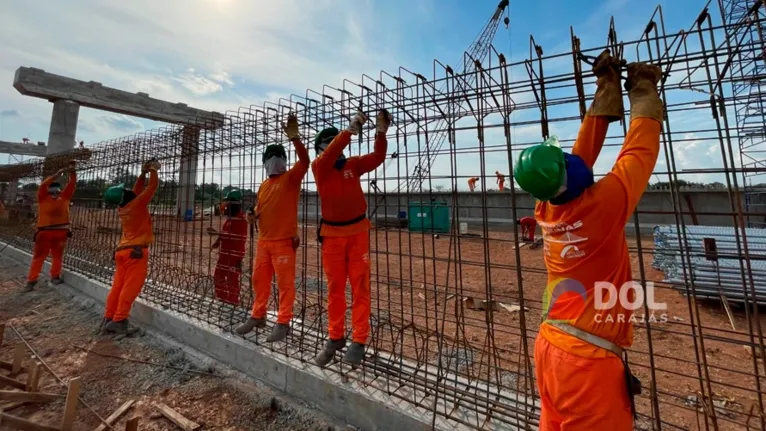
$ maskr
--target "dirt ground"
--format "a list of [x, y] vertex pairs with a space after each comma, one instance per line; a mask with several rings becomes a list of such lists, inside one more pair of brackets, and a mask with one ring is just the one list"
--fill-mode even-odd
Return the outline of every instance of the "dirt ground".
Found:
[[[93, 337], [98, 324], [100, 308], [91, 301], [77, 297], [71, 298], [44, 282], [32, 293], [21, 293], [26, 266], [6, 256], [0, 256], [0, 321], [13, 326], [64, 382], [79, 376], [82, 380], [80, 392], [82, 399], [102, 417], [106, 418], [126, 401], [135, 400], [135, 405], [113, 428], [122, 431], [128, 418], [141, 415], [139, 430], [173, 430], [180, 429], [158, 413], [154, 403], [164, 403], [207, 430], [334, 430], [336, 426], [319, 412], [297, 402], [282, 399], [270, 389], [227, 368], [198, 357], [149, 334], [117, 341], [111, 337]], [[0, 402], [0, 410], [6, 407], [5, 413], [55, 426], [60, 423], [64, 403], [63, 399], [49, 404], [23, 406], [7, 410], [7, 403]], [[94, 414], [80, 402], [74, 430], [94, 429], [100, 422]], [[6, 327], [5, 340], [0, 348], [0, 359], [11, 362], [15, 344], [21, 341]], [[46, 372], [41, 380], [40, 392], [65, 394], [67, 390]], [[85, 351], [81, 347], [103, 354], [145, 361], [175, 368], [141, 364], [99, 355]], [[27, 375], [23, 373], [16, 379], [26, 381]]]
[[[478, 380], [488, 375], [520, 392], [528, 392], [523, 381], [531, 382], [532, 347], [540, 321], [543, 292], [547, 283], [542, 248], [518, 247], [512, 232], [471, 231], [465, 236], [418, 234], [403, 230], [378, 228], [370, 238], [374, 346], [420, 365], [437, 362], [449, 350], [471, 357], [455, 370]], [[668, 309], [654, 316], [649, 325], [640, 320], [635, 326], [635, 341], [630, 355], [631, 369], [643, 382], [644, 392], [636, 401], [641, 418], [636, 428], [650, 429], [652, 410], [651, 385], [655, 390], [663, 426], [679, 429], [706, 429], [705, 415], [716, 415], [719, 429], [760, 429], [758, 389], [766, 384], [766, 366], [746, 348], [762, 319], [750, 319], [754, 327], [750, 329], [744, 308], [732, 303], [734, 328], [719, 301], [693, 301], [675, 289], [658, 284], [657, 301], [668, 304]], [[177, 288], [201, 292], [200, 284], [211, 284], [217, 253], [208, 249], [212, 238], [204, 232], [209, 225], [220, 229], [220, 219], [182, 223], [173, 217], [157, 216], [153, 225], [158, 233], [152, 252], [152, 277], [172, 283]], [[313, 226], [299, 226], [303, 244], [298, 253], [299, 282], [295, 313], [307, 322], [318, 318], [325, 305], [326, 287], [323, 282], [320, 253]], [[83, 260], [110, 265], [109, 251], [118, 240], [117, 220], [103, 210], [74, 210], [75, 237], [69, 249]], [[642, 239], [640, 253], [635, 238], [629, 241], [635, 279], [641, 279], [639, 262], [643, 263], [645, 280], [659, 282], [664, 275], [651, 267], [654, 248], [651, 236]], [[464, 301], [468, 298], [490, 299], [509, 305], [525, 305], [525, 312], [471, 310]], [[252, 252], [243, 264], [241, 306], [248, 309], [253, 299], [249, 289]], [[511, 380], [494, 377], [495, 371], [512, 376]], [[701, 393], [714, 395], [708, 400]], [[210, 295], [209, 285], [202, 290]]]

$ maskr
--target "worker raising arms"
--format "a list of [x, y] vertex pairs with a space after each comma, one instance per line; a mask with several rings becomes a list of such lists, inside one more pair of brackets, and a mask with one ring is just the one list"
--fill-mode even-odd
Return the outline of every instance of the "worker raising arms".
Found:
[[[128, 319], [133, 303], [140, 293], [148, 273], [149, 246], [153, 243], [154, 239], [151, 217], [148, 206], [159, 184], [158, 173], [161, 164], [154, 159], [145, 163], [133, 189], [126, 189], [123, 184], [110, 187], [104, 194], [105, 203], [119, 206], [118, 211], [122, 227], [122, 237], [114, 253], [116, 268], [111, 288], [107, 297], [104, 319], [102, 323], [105, 332], [119, 334], [132, 334], [137, 330], [129, 326]], [[149, 182], [146, 186], [146, 173], [149, 173]]]
[[288, 334], [290, 322], [292, 318], [295, 296], [296, 251], [299, 245], [297, 221], [301, 184], [308, 170], [310, 162], [308, 152], [300, 139], [298, 122], [296, 116], [290, 114], [283, 129], [294, 146], [298, 160], [291, 169], [287, 171], [287, 158], [284, 146], [277, 144], [267, 146], [263, 154], [263, 163], [268, 179], [259, 187], [255, 215], [259, 222], [259, 234], [252, 278], [252, 283], [255, 296], [251, 317], [234, 331], [242, 336], [257, 327], [265, 327], [268, 301], [271, 292], [272, 278], [276, 274], [279, 297], [279, 308], [276, 324], [267, 338], [267, 342], [275, 342], [284, 340]]
[[[597, 78], [596, 94], [583, 122], [571, 154], [564, 153], [558, 146], [543, 144], [523, 150], [515, 167], [514, 176], [520, 187], [537, 199], [535, 216], [542, 229], [545, 243], [545, 261], [548, 273], [547, 306], [535, 345], [536, 378], [542, 403], [540, 430], [632, 430], [635, 411], [633, 398], [640, 390], [640, 385], [630, 373], [624, 352], [633, 342], [632, 313], [619, 302], [606, 310], [596, 310], [594, 291], [596, 283], [607, 282], [622, 290], [633, 280], [624, 227], [646, 188], [658, 156], [663, 108], [656, 89], [662, 73], [658, 67], [640, 63], [628, 64], [626, 87], [631, 105], [631, 123], [622, 148], [612, 169], [605, 177], [594, 183], [592, 170], [604, 142], [609, 123], [624, 117], [620, 70], [623, 62], [613, 59], [606, 50], [595, 61], [593, 71]], [[635, 291], [630, 288], [627, 295], [632, 301]]]
[[342, 151], [351, 143], [352, 135], [359, 134], [368, 117], [362, 112], [357, 113], [346, 130], [339, 132], [335, 127], [322, 130], [315, 139], [315, 146], [318, 156], [311, 166], [321, 203], [321, 217], [317, 235], [321, 244], [324, 269], [328, 284], [328, 328], [329, 338], [324, 348], [314, 360], [318, 365], [325, 366], [331, 361], [336, 351], [345, 347], [346, 281], [350, 281], [352, 292], [352, 342], [343, 359], [353, 365], [361, 363], [364, 357], [366, 344], [370, 329], [370, 298], [369, 221], [367, 217], [367, 202], [361, 186], [360, 177], [378, 168], [385, 160], [387, 148], [386, 133], [391, 122], [391, 115], [385, 110], [381, 110], [377, 115], [376, 133], [373, 153], [357, 157], [346, 158]]
[[[38, 217], [34, 242], [33, 256], [27, 278], [26, 291], [32, 291], [37, 282], [43, 265], [48, 255], [52, 255], [51, 275], [51, 284], [62, 284], [61, 275], [63, 263], [63, 255], [67, 239], [70, 235], [70, 203], [75, 191], [77, 181], [76, 177], [75, 162], [70, 162], [68, 168], [60, 170], [53, 175], [45, 178], [39, 187], [37, 195], [38, 203]], [[58, 177], [68, 173], [68, 183], [62, 191], [60, 183], [55, 181]]]
[[219, 249], [219, 254], [214, 273], [214, 290], [216, 298], [227, 304], [238, 305], [240, 297], [240, 279], [242, 263], [246, 253], [248, 223], [242, 210], [242, 192], [236, 188], [226, 193], [224, 197], [223, 214], [227, 217], [219, 234], [213, 227], [208, 229], [209, 234], [218, 236], [211, 245], [211, 249]]
[[502, 192], [505, 188], [505, 179], [506, 181], [505, 175], [502, 174], [498, 171], [495, 172], [497, 180], [496, 182], [498, 186], [498, 190]]

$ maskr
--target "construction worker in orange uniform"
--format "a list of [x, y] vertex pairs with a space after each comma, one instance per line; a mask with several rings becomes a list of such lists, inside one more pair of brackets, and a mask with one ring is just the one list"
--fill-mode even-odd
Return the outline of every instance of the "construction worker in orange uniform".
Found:
[[[104, 194], [105, 204], [117, 205], [122, 227], [122, 236], [114, 255], [116, 266], [112, 285], [107, 297], [104, 318], [101, 325], [106, 333], [129, 335], [138, 331], [129, 325], [128, 320], [133, 303], [140, 293], [148, 273], [149, 246], [153, 243], [154, 239], [151, 216], [147, 208], [159, 185], [158, 172], [161, 164], [154, 159], [143, 164], [141, 173], [132, 190], [126, 189], [124, 183], [110, 187]], [[147, 172], [149, 176], [148, 186], [146, 182]]]
[[219, 249], [219, 254], [214, 273], [214, 292], [217, 299], [229, 304], [238, 305], [240, 297], [240, 279], [242, 263], [246, 253], [248, 223], [242, 210], [242, 194], [240, 190], [235, 189], [227, 192], [224, 198], [223, 212], [227, 217], [222, 227], [220, 234], [212, 228], [208, 229], [208, 233], [219, 236], [211, 245], [211, 249]]
[[276, 342], [284, 340], [288, 334], [295, 300], [296, 251], [300, 243], [298, 235], [298, 206], [302, 181], [308, 171], [310, 162], [308, 151], [300, 140], [298, 120], [294, 115], [289, 115], [283, 130], [294, 146], [298, 160], [291, 169], [287, 171], [287, 156], [284, 148], [281, 144], [268, 145], [264, 151], [262, 160], [268, 177], [259, 188], [254, 216], [259, 222], [259, 234], [252, 278], [255, 297], [251, 317], [234, 331], [242, 336], [257, 327], [265, 327], [268, 302], [272, 288], [272, 279], [276, 273], [277, 285], [279, 293], [279, 308], [276, 324], [267, 338], [267, 342]]
[[311, 166], [321, 203], [321, 217], [317, 235], [321, 244], [324, 270], [328, 283], [328, 340], [324, 348], [315, 359], [317, 365], [324, 367], [331, 361], [337, 351], [345, 347], [346, 281], [350, 281], [352, 292], [352, 342], [343, 359], [352, 365], [359, 365], [364, 357], [366, 344], [370, 330], [370, 280], [369, 235], [370, 223], [367, 217], [367, 202], [361, 186], [360, 176], [375, 170], [385, 161], [387, 148], [386, 134], [391, 122], [391, 116], [385, 109], [377, 114], [376, 132], [373, 153], [361, 156], [346, 158], [342, 151], [351, 143], [352, 136], [360, 133], [367, 116], [360, 111], [353, 117], [347, 129], [340, 132], [334, 127], [322, 130], [315, 139], [315, 146], [318, 156]]
[[499, 192], [500, 191], [504, 191], [505, 179], [505, 175], [502, 174], [498, 171], [496, 171], [497, 183]]
[[[68, 169], [61, 169], [53, 175], [45, 178], [39, 187], [37, 195], [38, 203], [38, 213], [37, 228], [34, 240], [33, 258], [29, 270], [25, 291], [32, 291], [37, 283], [43, 265], [49, 254], [52, 255], [51, 275], [51, 284], [62, 284], [61, 275], [63, 263], [63, 256], [67, 239], [70, 235], [70, 203], [74, 194], [77, 180], [74, 162], [70, 162]], [[62, 191], [60, 183], [55, 181], [58, 177], [68, 172], [68, 181], [66, 186]]]
[[480, 179], [479, 177], [471, 177], [473, 178], [469, 178], [468, 181], [469, 190], [472, 192], [475, 190], [476, 184]]
[[[604, 142], [609, 123], [620, 119], [624, 116], [620, 71], [625, 63], [612, 58], [606, 50], [595, 61], [593, 71], [597, 78], [597, 91], [580, 129], [571, 155], [548, 142], [523, 150], [515, 167], [514, 176], [520, 187], [537, 199], [535, 217], [542, 229], [545, 243], [544, 257], [548, 273], [543, 320], [535, 345], [534, 356], [537, 382], [542, 404], [540, 430], [632, 430], [635, 413], [634, 396], [640, 392], [640, 383], [629, 371], [625, 350], [633, 343], [632, 313], [618, 301], [613, 307], [596, 306], [595, 293], [597, 283], [609, 282], [619, 290], [629, 288], [632, 278], [630, 260], [625, 234], [625, 226], [645, 190], [658, 157], [663, 111], [657, 88], [662, 73], [657, 66], [635, 63], [628, 65], [625, 85], [631, 105], [631, 121], [623, 146], [611, 171], [595, 183], [592, 170]], [[626, 292], [633, 301], [635, 289]]]
[[523, 241], [528, 242], [535, 242], [535, 233], [537, 224], [536, 220], [532, 217], [528, 217], [523, 217], [517, 221], [517, 224], [521, 226], [522, 230], [521, 236]]

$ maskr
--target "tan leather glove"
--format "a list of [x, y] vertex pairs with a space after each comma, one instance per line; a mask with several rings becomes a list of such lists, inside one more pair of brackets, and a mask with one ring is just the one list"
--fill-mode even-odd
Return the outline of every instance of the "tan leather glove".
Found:
[[360, 111], [358, 111], [352, 118], [350, 123], [347, 129], [350, 132], [354, 135], [356, 135], [360, 133], [363, 125], [368, 119], [367, 115]]
[[593, 100], [587, 112], [588, 116], [602, 116], [607, 117], [610, 122], [617, 121], [624, 116], [624, 107], [622, 95], [621, 80], [620, 69], [626, 62], [615, 58], [610, 55], [609, 50], [605, 50], [596, 58], [593, 68], [593, 72], [597, 78], [597, 89]]
[[628, 74], [625, 87], [628, 92], [631, 108], [631, 120], [639, 118], [651, 118], [661, 123], [663, 122], [663, 104], [659, 97], [658, 92], [657, 85], [661, 78], [662, 74], [661, 70], [658, 66], [641, 63], [631, 63], [628, 67]]
[[144, 163], [142, 170], [143, 172], [147, 172], [152, 170], [156, 171], [160, 171], [161, 165], [155, 158]]
[[297, 118], [294, 114], [290, 113], [287, 118], [287, 122], [283, 124], [283, 130], [290, 140], [295, 139], [299, 139], [299, 126]]
[[386, 109], [382, 109], [378, 112], [376, 120], [377, 120], [376, 125], [377, 133], [382, 134], [386, 134], [389, 128], [392, 121], [392, 116]]

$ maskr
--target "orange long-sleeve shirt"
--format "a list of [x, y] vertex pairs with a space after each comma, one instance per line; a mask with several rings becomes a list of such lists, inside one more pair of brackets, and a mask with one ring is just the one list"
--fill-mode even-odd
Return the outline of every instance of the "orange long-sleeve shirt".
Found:
[[76, 172], [70, 172], [68, 181], [58, 198], [54, 198], [48, 194], [48, 187], [55, 181], [56, 177], [52, 176], [48, 177], [43, 181], [38, 189], [37, 197], [38, 201], [38, 215], [37, 228], [44, 228], [54, 226], [67, 229], [70, 222], [70, 203], [75, 191], [76, 183]]
[[137, 180], [132, 191], [137, 195], [134, 199], [126, 205], [120, 208], [118, 212], [122, 223], [122, 236], [120, 241], [118, 247], [137, 246], [148, 246], [152, 244], [154, 239], [151, 217], [148, 206], [158, 186], [159, 181], [157, 172], [153, 170], [149, 172], [149, 181], [146, 187], [146, 175], [141, 175]]
[[260, 187], [258, 191], [258, 202], [255, 209], [259, 220], [259, 240], [277, 240], [291, 238], [297, 235], [298, 227], [298, 206], [300, 195], [300, 190], [303, 179], [308, 170], [310, 162], [308, 152], [302, 142], [296, 139], [292, 141], [295, 149], [298, 160], [290, 170], [278, 176], [268, 178]]
[[[633, 279], [625, 233], [625, 225], [638, 204], [656, 163], [659, 150], [660, 123], [650, 118], [639, 118], [632, 121], [621, 151], [612, 170], [575, 200], [563, 205], [553, 205], [547, 201], [536, 204], [535, 216], [543, 231], [545, 244], [544, 253], [549, 285], [563, 279], [576, 279], [586, 290], [586, 300], [584, 305], [578, 294], [561, 295], [549, 311], [548, 319], [565, 320], [574, 326], [624, 347], [631, 347], [633, 339], [632, 313], [618, 303], [609, 310], [596, 310], [594, 306], [594, 287], [596, 282], [611, 282], [617, 289]], [[592, 168], [603, 146], [608, 126], [607, 118], [586, 116], [582, 124], [572, 153], [578, 155]], [[549, 325], [542, 324], [539, 333], [551, 343], [564, 350], [582, 357], [604, 357], [610, 353], [566, 334]]]
[[[353, 135], [348, 131], [342, 131], [318, 157], [312, 164], [312, 171], [315, 178], [318, 192], [321, 202], [321, 209], [322, 219], [334, 222], [345, 222], [367, 214], [367, 202], [361, 186], [360, 177], [378, 168], [385, 160], [387, 148], [387, 140], [385, 134], [376, 134], [373, 152], [362, 156], [349, 157], [342, 169], [335, 169], [335, 163], [338, 157], [349, 144]], [[356, 223], [345, 226], [331, 226], [327, 224], [322, 225], [320, 236], [337, 237], [349, 236], [369, 230], [370, 224], [366, 218]]]

